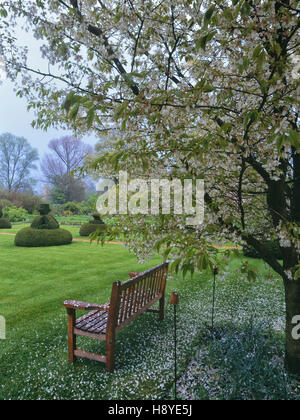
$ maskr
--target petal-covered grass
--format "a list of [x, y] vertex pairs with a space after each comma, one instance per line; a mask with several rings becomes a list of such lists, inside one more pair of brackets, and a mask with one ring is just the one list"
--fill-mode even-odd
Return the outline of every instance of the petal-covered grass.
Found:
[[[172, 290], [179, 290], [180, 302], [178, 309], [178, 363], [180, 380], [179, 397], [184, 399], [199, 398], [229, 399], [234, 398], [293, 398], [299, 394], [294, 381], [285, 376], [282, 364], [283, 354], [284, 304], [283, 290], [280, 280], [264, 281], [269, 274], [261, 261], [255, 261], [260, 276], [255, 283], [249, 283], [238, 274], [237, 270], [242, 258], [238, 256], [232, 259], [226, 276], [219, 275], [217, 280], [215, 322], [216, 328], [213, 332], [206, 326], [210, 324], [212, 293], [212, 276], [208, 273], [184, 279], [180, 276], [170, 276], [167, 287], [166, 319], [161, 323], [155, 314], [144, 314], [117, 335], [116, 372], [108, 375], [103, 364], [81, 358], [71, 366], [67, 359], [67, 318], [61, 302], [68, 298], [98, 303], [109, 301], [112, 281], [125, 281], [129, 271], [141, 271], [159, 263], [160, 259], [156, 257], [142, 266], [122, 245], [113, 244], [101, 245], [77, 242], [65, 246], [35, 249], [14, 247], [12, 236], [0, 235], [0, 262], [1, 266], [0, 283], [0, 314], [7, 319], [7, 340], [0, 340], [0, 399], [172, 399], [173, 369], [173, 307], [167, 303]], [[88, 351], [105, 352], [104, 343], [80, 337], [78, 341], [78, 347]], [[261, 356], [254, 367], [252, 352]], [[236, 372], [240, 369], [246, 377], [244, 383]], [[238, 356], [241, 361], [239, 367], [233, 365]], [[245, 338], [250, 330], [252, 339]], [[267, 380], [256, 381], [259, 376]]]

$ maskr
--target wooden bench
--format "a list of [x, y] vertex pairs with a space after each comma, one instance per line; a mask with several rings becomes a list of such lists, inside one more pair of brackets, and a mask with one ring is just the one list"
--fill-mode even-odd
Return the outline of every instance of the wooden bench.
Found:
[[[164, 319], [165, 296], [165, 291], [168, 268], [168, 263], [163, 263], [143, 273], [130, 273], [132, 278], [127, 281], [122, 283], [118, 281], [113, 283], [110, 302], [104, 305], [94, 304], [71, 300], [66, 300], [62, 305], [67, 308], [68, 320], [68, 337], [69, 359], [71, 363], [75, 361], [76, 357], [85, 357], [94, 360], [106, 363], [106, 370], [113, 373], [115, 361], [115, 340], [116, 334], [144, 312], [151, 312], [158, 313], [160, 321]], [[106, 342], [106, 355], [101, 355], [76, 349], [76, 335], [86, 336]], [[88, 310], [91, 311], [76, 320], [76, 310]], [[151, 309], [151, 306], [159, 300], [159, 309]]]

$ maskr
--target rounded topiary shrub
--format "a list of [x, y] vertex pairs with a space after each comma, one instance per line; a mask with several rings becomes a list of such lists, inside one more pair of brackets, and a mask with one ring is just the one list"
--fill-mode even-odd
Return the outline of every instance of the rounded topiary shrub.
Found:
[[50, 208], [48, 204], [42, 204], [39, 209], [40, 215], [35, 218], [30, 227], [22, 229], [18, 232], [15, 238], [15, 245], [25, 247], [36, 247], [51, 246], [66, 245], [71, 243], [73, 238], [71, 233], [64, 229], [59, 228], [59, 224], [53, 216], [49, 215], [50, 211]]
[[8, 219], [4, 218], [2, 218], [3, 212], [2, 214], [2, 210], [0, 207], [0, 229], [8, 229], [12, 228], [12, 226]]
[[19, 231], [15, 237], [15, 245], [23, 247], [36, 247], [66, 245], [72, 243], [72, 235], [69, 231], [60, 228], [56, 229], [34, 229], [29, 227], [23, 229]]
[[[283, 258], [279, 243], [279, 241], [275, 240], [263, 240], [262, 242], [265, 248], [271, 253], [274, 258], [279, 259], [279, 260]], [[261, 257], [257, 251], [252, 247], [244, 244], [243, 249], [243, 255], [247, 257], [256, 258], [261, 258]]]
[[92, 233], [98, 230], [104, 231], [106, 229], [106, 225], [104, 224], [95, 224], [87, 223], [83, 225], [82, 225], [80, 229], [80, 236], [88, 236]]
[[80, 229], [80, 236], [88, 236], [92, 233], [98, 230], [104, 231], [106, 229], [106, 225], [105, 224], [102, 220], [99, 214], [95, 213], [91, 216], [93, 216], [93, 219], [89, 221], [89, 222], [82, 225]]

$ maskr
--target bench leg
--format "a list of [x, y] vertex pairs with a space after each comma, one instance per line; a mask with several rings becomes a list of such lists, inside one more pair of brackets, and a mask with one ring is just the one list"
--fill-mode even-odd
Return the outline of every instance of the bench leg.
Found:
[[76, 335], [74, 334], [75, 320], [75, 310], [70, 308], [67, 309], [68, 317], [68, 350], [69, 362], [72, 363], [75, 361], [76, 357], [74, 356], [74, 352], [76, 348]]
[[159, 301], [159, 320], [164, 320], [165, 316], [165, 296], [163, 295], [161, 299]]
[[106, 344], [106, 371], [110, 373], [111, 373], [114, 371], [115, 361], [115, 337], [111, 337], [107, 339]]

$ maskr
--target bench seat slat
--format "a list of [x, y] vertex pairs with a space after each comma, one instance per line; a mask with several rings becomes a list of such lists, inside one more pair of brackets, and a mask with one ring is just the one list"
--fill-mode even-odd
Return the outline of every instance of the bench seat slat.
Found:
[[99, 311], [95, 312], [94, 311], [82, 317], [77, 319], [75, 325], [77, 329], [81, 329], [83, 331], [88, 331], [93, 332], [97, 330], [101, 331], [101, 333], [105, 333], [106, 329], [108, 316], [106, 312]]

